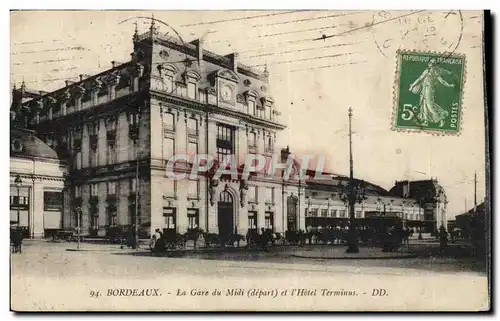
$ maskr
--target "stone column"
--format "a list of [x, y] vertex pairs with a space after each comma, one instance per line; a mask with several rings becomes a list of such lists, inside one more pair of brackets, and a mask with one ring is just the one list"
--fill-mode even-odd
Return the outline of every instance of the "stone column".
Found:
[[281, 185], [276, 184], [274, 187], [274, 208], [275, 230], [277, 233], [281, 233], [283, 234], [285, 229], [284, 225], [283, 212], [286, 202], [286, 200], [285, 199], [285, 204], [282, 203], [282, 194]]
[[247, 145], [248, 140], [247, 135], [247, 129], [245, 128], [238, 128], [236, 131], [236, 142], [237, 142], [235, 151], [237, 163], [238, 166], [245, 163], [245, 157], [247, 154], [248, 149]]
[[99, 124], [97, 129], [98, 139], [98, 145], [96, 151], [98, 154], [98, 166], [102, 166], [107, 164], [107, 152], [109, 147], [107, 143], [107, 129], [104, 120], [97, 120], [98, 124]]
[[186, 153], [187, 151], [187, 119], [185, 113], [179, 110], [177, 110], [177, 115], [176, 132], [175, 141], [176, 147], [175, 149], [176, 153]]
[[29, 236], [30, 238], [34, 238], [34, 213], [36, 208], [35, 205], [35, 195], [34, 190], [36, 183], [34, 178], [32, 178], [31, 185], [29, 188]]
[[34, 199], [33, 224], [33, 238], [43, 238], [44, 234], [44, 197], [43, 184], [36, 184], [34, 187]]
[[258, 211], [257, 216], [257, 227], [260, 232], [260, 228], [265, 228], [265, 214], [266, 210], [265, 199], [266, 187], [265, 185], [257, 184], [257, 199], [258, 205], [257, 203], [256, 210]]
[[90, 166], [89, 161], [90, 146], [89, 131], [88, 124], [83, 126], [82, 127], [82, 136], [81, 143], [82, 149], [81, 147], [82, 161], [82, 168], [86, 168]]
[[189, 204], [187, 197], [188, 197], [188, 186], [189, 182], [186, 178], [182, 180], [178, 180], [177, 183], [178, 208], [177, 209], [177, 224], [176, 228], [178, 233], [185, 233], [187, 228], [188, 223], [187, 216], [187, 208]]
[[212, 155], [216, 160], [217, 154], [216, 142], [217, 136], [217, 127], [216, 122], [210, 119], [209, 118], [207, 123], [208, 127], [208, 134], [206, 138], [208, 142], [208, 149], [207, 154], [208, 154]]
[[164, 224], [163, 213], [163, 189], [164, 171], [151, 170], [151, 205], [150, 203], [151, 210], [151, 233], [153, 233], [156, 228], [162, 229]]
[[108, 217], [107, 208], [108, 204], [106, 199], [107, 197], [107, 189], [106, 182], [101, 182], [103, 183], [98, 183], [99, 197], [98, 206], [97, 204], [98, 212], [98, 223], [99, 227], [98, 234], [100, 236], [105, 236], [106, 231], [106, 227], [108, 224], [108, 220], [107, 215]]

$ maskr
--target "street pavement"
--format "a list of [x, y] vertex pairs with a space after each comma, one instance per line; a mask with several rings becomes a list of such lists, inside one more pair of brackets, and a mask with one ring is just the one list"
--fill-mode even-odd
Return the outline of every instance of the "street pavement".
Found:
[[[366, 294], [375, 286], [390, 288], [410, 287], [416, 289], [428, 280], [434, 286], [446, 280], [457, 286], [469, 287], [471, 281], [475, 285], [486, 283], [485, 272], [471, 260], [440, 257], [387, 258], [377, 259], [327, 259], [297, 257], [302, 253], [318, 253], [318, 257], [328, 251], [341, 255], [345, 250], [345, 246], [270, 247], [267, 251], [249, 250], [178, 252], [173, 256], [156, 256], [144, 248], [136, 250], [120, 249], [120, 245], [108, 245], [81, 243], [80, 251], [76, 251], [76, 243], [54, 243], [42, 241], [27, 241], [24, 246], [22, 254], [11, 254], [11, 295], [14, 309], [71, 311], [85, 309], [108, 310], [114, 304], [121, 310], [137, 310], [135, 305], [127, 305], [125, 301], [116, 302], [102, 297], [98, 303], [89, 299], [89, 293], [99, 290], [101, 296], [112, 288], [137, 287], [159, 287], [169, 298], [176, 299], [178, 291], [200, 287], [210, 289], [218, 286], [247, 288], [268, 286], [313, 287], [335, 286], [347, 288], [351, 286], [367, 287]], [[198, 300], [198, 306], [178, 299], [174, 309], [223, 309], [227, 307]], [[141, 309], [160, 309], [157, 301], [143, 301]], [[381, 251], [360, 247], [360, 256]], [[306, 301], [297, 302], [291, 309], [307, 308]], [[346, 302], [340, 310], [357, 307]], [[230, 310], [241, 308], [236, 300]], [[421, 279], [417, 285], [407, 282]], [[445, 285], [444, 290], [449, 291], [454, 290]], [[430, 288], [422, 288], [421, 291], [430, 291]], [[320, 305], [324, 301], [314, 301]], [[372, 305], [375, 310], [380, 305]], [[325, 300], [325, 309], [329, 306]]]

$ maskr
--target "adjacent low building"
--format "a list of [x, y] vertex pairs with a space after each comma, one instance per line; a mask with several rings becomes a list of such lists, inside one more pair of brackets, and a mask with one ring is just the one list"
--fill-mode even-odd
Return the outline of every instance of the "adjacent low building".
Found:
[[18, 126], [11, 124], [10, 139], [10, 225], [23, 229], [26, 237], [36, 238], [50, 235], [64, 226], [69, 224], [69, 209], [68, 196], [65, 192], [67, 169], [66, 164], [61, 160], [55, 151], [37, 137], [33, 131]]

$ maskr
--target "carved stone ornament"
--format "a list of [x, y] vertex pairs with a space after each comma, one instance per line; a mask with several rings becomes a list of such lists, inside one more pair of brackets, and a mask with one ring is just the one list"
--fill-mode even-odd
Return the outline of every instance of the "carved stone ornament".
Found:
[[217, 187], [219, 182], [218, 179], [211, 179], [210, 182], [209, 186], [209, 190], [210, 202], [213, 207], [215, 203], [215, 197], [216, 187]]
[[242, 208], [246, 205], [247, 199], [246, 199], [248, 188], [248, 184], [246, 180], [241, 180], [240, 183], [240, 194], [241, 202], [240, 204]]

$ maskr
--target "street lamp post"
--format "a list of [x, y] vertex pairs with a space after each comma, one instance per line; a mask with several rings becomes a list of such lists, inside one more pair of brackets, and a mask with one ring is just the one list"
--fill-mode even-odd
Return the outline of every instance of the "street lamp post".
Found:
[[348, 189], [349, 195], [348, 194], [349, 204], [349, 211], [350, 218], [349, 227], [348, 246], [347, 253], [355, 253], [359, 252], [359, 250], [357, 242], [355, 218], [355, 197], [353, 185], [354, 180], [353, 175], [353, 164], [352, 141], [352, 116], [353, 114], [350, 106], [348, 111], [349, 123], [349, 144], [350, 166], [350, 183], [349, 181], [350, 188]]
[[79, 207], [76, 208], [77, 220], [77, 250], [81, 249], [80, 248], [80, 243], [81, 225], [81, 208]]
[[22, 184], [22, 180], [20, 177], [20, 175], [17, 175], [15, 179], [15, 183], [17, 190], [17, 227], [21, 226], [20, 225], [20, 188]]

